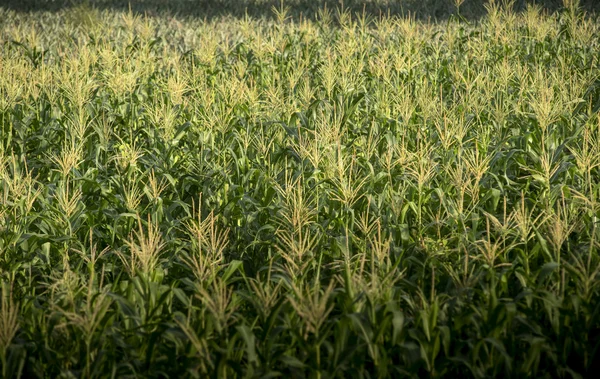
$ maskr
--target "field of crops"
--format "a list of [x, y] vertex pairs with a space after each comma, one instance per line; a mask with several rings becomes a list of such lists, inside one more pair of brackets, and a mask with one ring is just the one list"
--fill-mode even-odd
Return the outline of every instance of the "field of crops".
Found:
[[452, 15], [440, 21], [322, 7], [312, 18], [292, 15], [283, 3], [267, 16], [189, 18], [80, 5], [47, 12], [23, 12], [0, 5], [0, 350], [2, 377], [280, 377], [285, 378], [408, 377], [586, 377], [600, 367], [600, 21], [570, 0], [556, 12], [533, 5], [518, 11], [491, 0], [482, 18], [463, 18], [459, 1]]

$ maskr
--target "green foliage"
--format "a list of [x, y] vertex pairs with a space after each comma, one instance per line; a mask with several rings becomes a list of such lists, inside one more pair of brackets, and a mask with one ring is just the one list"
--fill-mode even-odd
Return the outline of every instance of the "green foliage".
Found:
[[2, 377], [334, 377], [513, 376], [585, 377], [593, 375], [600, 342], [600, 257], [599, 253], [600, 139], [599, 22], [569, 1], [560, 13], [548, 14], [533, 5], [519, 13], [498, 0], [487, 4], [487, 16], [474, 23], [457, 16], [439, 24], [323, 9], [316, 21], [291, 19], [284, 3], [271, 21], [249, 18], [239, 19], [185, 20], [80, 6], [53, 13], [21, 14], [0, 7], [0, 349]]

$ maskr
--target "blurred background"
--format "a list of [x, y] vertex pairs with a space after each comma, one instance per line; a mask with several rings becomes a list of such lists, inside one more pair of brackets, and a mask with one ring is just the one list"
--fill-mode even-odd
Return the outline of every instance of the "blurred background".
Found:
[[[100, 10], [109, 9], [126, 11], [130, 9], [133, 13], [171, 15], [181, 17], [208, 18], [229, 16], [238, 18], [246, 16], [268, 18], [273, 17], [272, 8], [281, 6], [281, 0], [117, 0], [0, 0], [0, 7], [21, 12], [48, 11], [59, 11], [69, 7], [89, 6]], [[431, 19], [442, 20], [456, 13], [456, 2], [460, 2], [460, 15], [468, 19], [477, 19], [486, 13], [485, 6], [490, 0], [326, 0], [284, 0], [283, 5], [289, 8], [289, 15], [296, 19], [303, 18], [315, 18], [319, 9], [326, 7], [330, 9], [343, 8], [354, 13], [364, 13], [374, 17], [381, 15], [390, 15], [413, 16], [420, 19]], [[564, 0], [512, 0], [515, 11], [523, 10], [528, 4], [537, 4], [551, 12], [561, 8]], [[600, 7], [600, 0], [579, 0], [580, 6], [588, 12], [596, 12]], [[505, 0], [495, 0], [500, 3]]]

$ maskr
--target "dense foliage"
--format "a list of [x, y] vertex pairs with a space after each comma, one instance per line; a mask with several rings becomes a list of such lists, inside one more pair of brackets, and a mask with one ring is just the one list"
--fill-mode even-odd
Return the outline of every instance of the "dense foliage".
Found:
[[491, 1], [484, 18], [472, 22], [460, 17], [460, 0], [454, 17], [439, 23], [322, 9], [316, 20], [288, 18], [285, 7], [277, 8], [273, 20], [247, 17], [203, 20], [76, 7], [53, 13], [22, 13], [0, 8], [0, 363], [3, 377], [234, 377], [547, 376], [572, 377], [589, 376], [600, 358], [600, 229], [600, 24], [571, 1], [558, 13], [549, 14], [534, 5], [519, 13]]

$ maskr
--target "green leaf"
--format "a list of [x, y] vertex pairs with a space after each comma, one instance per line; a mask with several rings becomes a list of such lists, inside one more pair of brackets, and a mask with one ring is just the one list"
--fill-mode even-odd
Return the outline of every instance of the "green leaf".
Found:
[[240, 325], [235, 328], [241, 336], [245, 343], [246, 347], [246, 352], [247, 358], [250, 363], [258, 363], [258, 358], [255, 347], [256, 345], [256, 341], [255, 336], [251, 329], [246, 325]]
[[538, 277], [538, 281], [541, 282], [547, 277], [553, 273], [559, 266], [560, 265], [556, 262], [548, 262], [543, 265], [539, 272]]
[[236, 271], [243, 271], [243, 262], [238, 260], [231, 260], [233, 261], [229, 262], [225, 271], [223, 274], [222, 279], [227, 282], [233, 275]]

